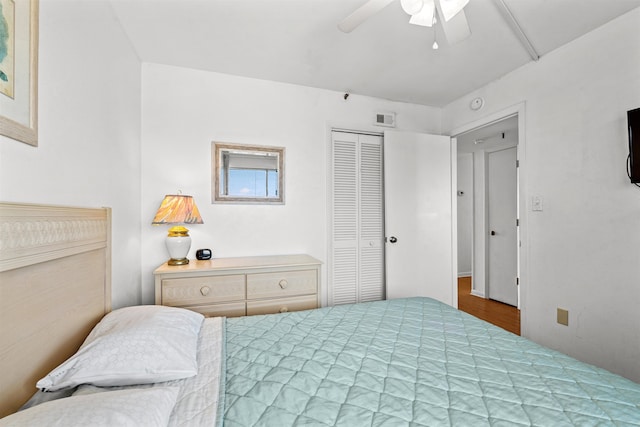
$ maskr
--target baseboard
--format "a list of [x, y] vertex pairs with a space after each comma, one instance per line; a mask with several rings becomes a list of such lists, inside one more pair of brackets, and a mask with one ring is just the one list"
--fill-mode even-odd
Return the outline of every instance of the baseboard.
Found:
[[476, 291], [477, 290], [472, 289], [471, 291], [471, 295], [477, 296], [482, 298], [486, 298], [485, 297], [484, 293]]
[[471, 277], [472, 275], [472, 273], [470, 272], [458, 272], [458, 278], [467, 277]]

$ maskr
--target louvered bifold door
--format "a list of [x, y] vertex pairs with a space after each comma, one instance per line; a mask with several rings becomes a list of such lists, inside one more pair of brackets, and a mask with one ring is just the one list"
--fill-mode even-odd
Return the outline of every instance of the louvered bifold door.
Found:
[[384, 283], [383, 232], [384, 223], [383, 212], [382, 138], [378, 136], [359, 135], [360, 155], [360, 177], [359, 182], [360, 192], [359, 203], [360, 201], [359, 218], [360, 222], [359, 231], [360, 246], [359, 251], [359, 302], [383, 300]]
[[384, 286], [383, 229], [382, 148], [382, 136], [376, 136], [334, 131], [332, 135], [331, 214], [331, 230], [328, 301], [329, 305], [343, 304], [382, 299]]

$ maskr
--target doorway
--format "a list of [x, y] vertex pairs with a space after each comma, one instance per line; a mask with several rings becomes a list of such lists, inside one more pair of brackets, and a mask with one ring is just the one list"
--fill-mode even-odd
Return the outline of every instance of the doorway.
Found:
[[471, 129], [457, 136], [458, 144], [457, 157], [458, 193], [458, 276], [461, 281], [470, 284], [470, 295], [474, 298], [496, 301], [507, 305], [506, 309], [519, 310], [519, 263], [520, 257], [519, 244], [520, 240], [518, 224], [519, 187], [517, 167], [517, 158], [519, 134], [517, 113]]

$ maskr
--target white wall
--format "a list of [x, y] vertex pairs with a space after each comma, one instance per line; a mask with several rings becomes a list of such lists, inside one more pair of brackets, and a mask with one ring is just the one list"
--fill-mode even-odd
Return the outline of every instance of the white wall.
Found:
[[[522, 171], [528, 199], [526, 240], [529, 269], [524, 274], [521, 292], [523, 305], [522, 326], [524, 335], [536, 341], [640, 382], [640, 264], [637, 253], [640, 243], [640, 189], [629, 184], [625, 168], [628, 145], [626, 130], [626, 111], [640, 106], [640, 38], [636, 36], [640, 23], [640, 8], [627, 14], [524, 67], [446, 106], [443, 112], [443, 128], [449, 131], [521, 102], [526, 102], [525, 122], [526, 166]], [[485, 108], [478, 113], [468, 110], [469, 101], [476, 96], [484, 96]], [[557, 307], [569, 309], [569, 327], [556, 324]], [[543, 197], [543, 212], [531, 212], [530, 196]]]
[[[143, 64], [142, 187], [143, 302], [153, 302], [154, 294], [152, 271], [169, 257], [163, 244], [167, 229], [149, 225], [163, 196], [178, 190], [194, 196], [205, 224], [189, 226], [193, 242], [189, 258], [193, 258], [197, 248], [211, 248], [215, 257], [301, 253], [307, 253], [325, 262], [327, 250], [327, 152], [330, 126], [355, 129], [385, 130], [371, 126], [376, 111], [396, 111], [398, 128], [410, 130], [438, 133], [441, 117], [439, 109], [351, 95], [345, 102], [343, 93], [155, 64]], [[285, 146], [285, 205], [232, 205], [211, 203], [211, 141], [278, 146]], [[326, 271], [323, 267], [322, 281], [323, 293], [326, 282]]]
[[458, 277], [471, 276], [472, 272], [473, 232], [473, 203], [474, 199], [473, 182], [473, 157], [472, 153], [458, 153], [457, 158], [457, 189], [458, 193], [457, 200], [457, 213], [458, 270]]
[[41, 0], [40, 5], [39, 87], [39, 144], [37, 148], [0, 136], [0, 201], [98, 207], [105, 206], [113, 208], [112, 294], [114, 307], [140, 303], [140, 201], [140, 63], [114, 16], [110, 5], [103, 1], [61, 1]]

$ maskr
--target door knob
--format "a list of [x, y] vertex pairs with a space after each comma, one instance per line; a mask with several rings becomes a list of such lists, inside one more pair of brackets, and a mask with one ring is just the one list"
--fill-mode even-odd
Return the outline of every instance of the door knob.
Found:
[[391, 236], [389, 239], [390, 243], [395, 243], [397, 242], [397, 238], [395, 236]]
[[496, 233], [493, 229], [490, 234], [493, 236], [497, 235], [496, 234]]

